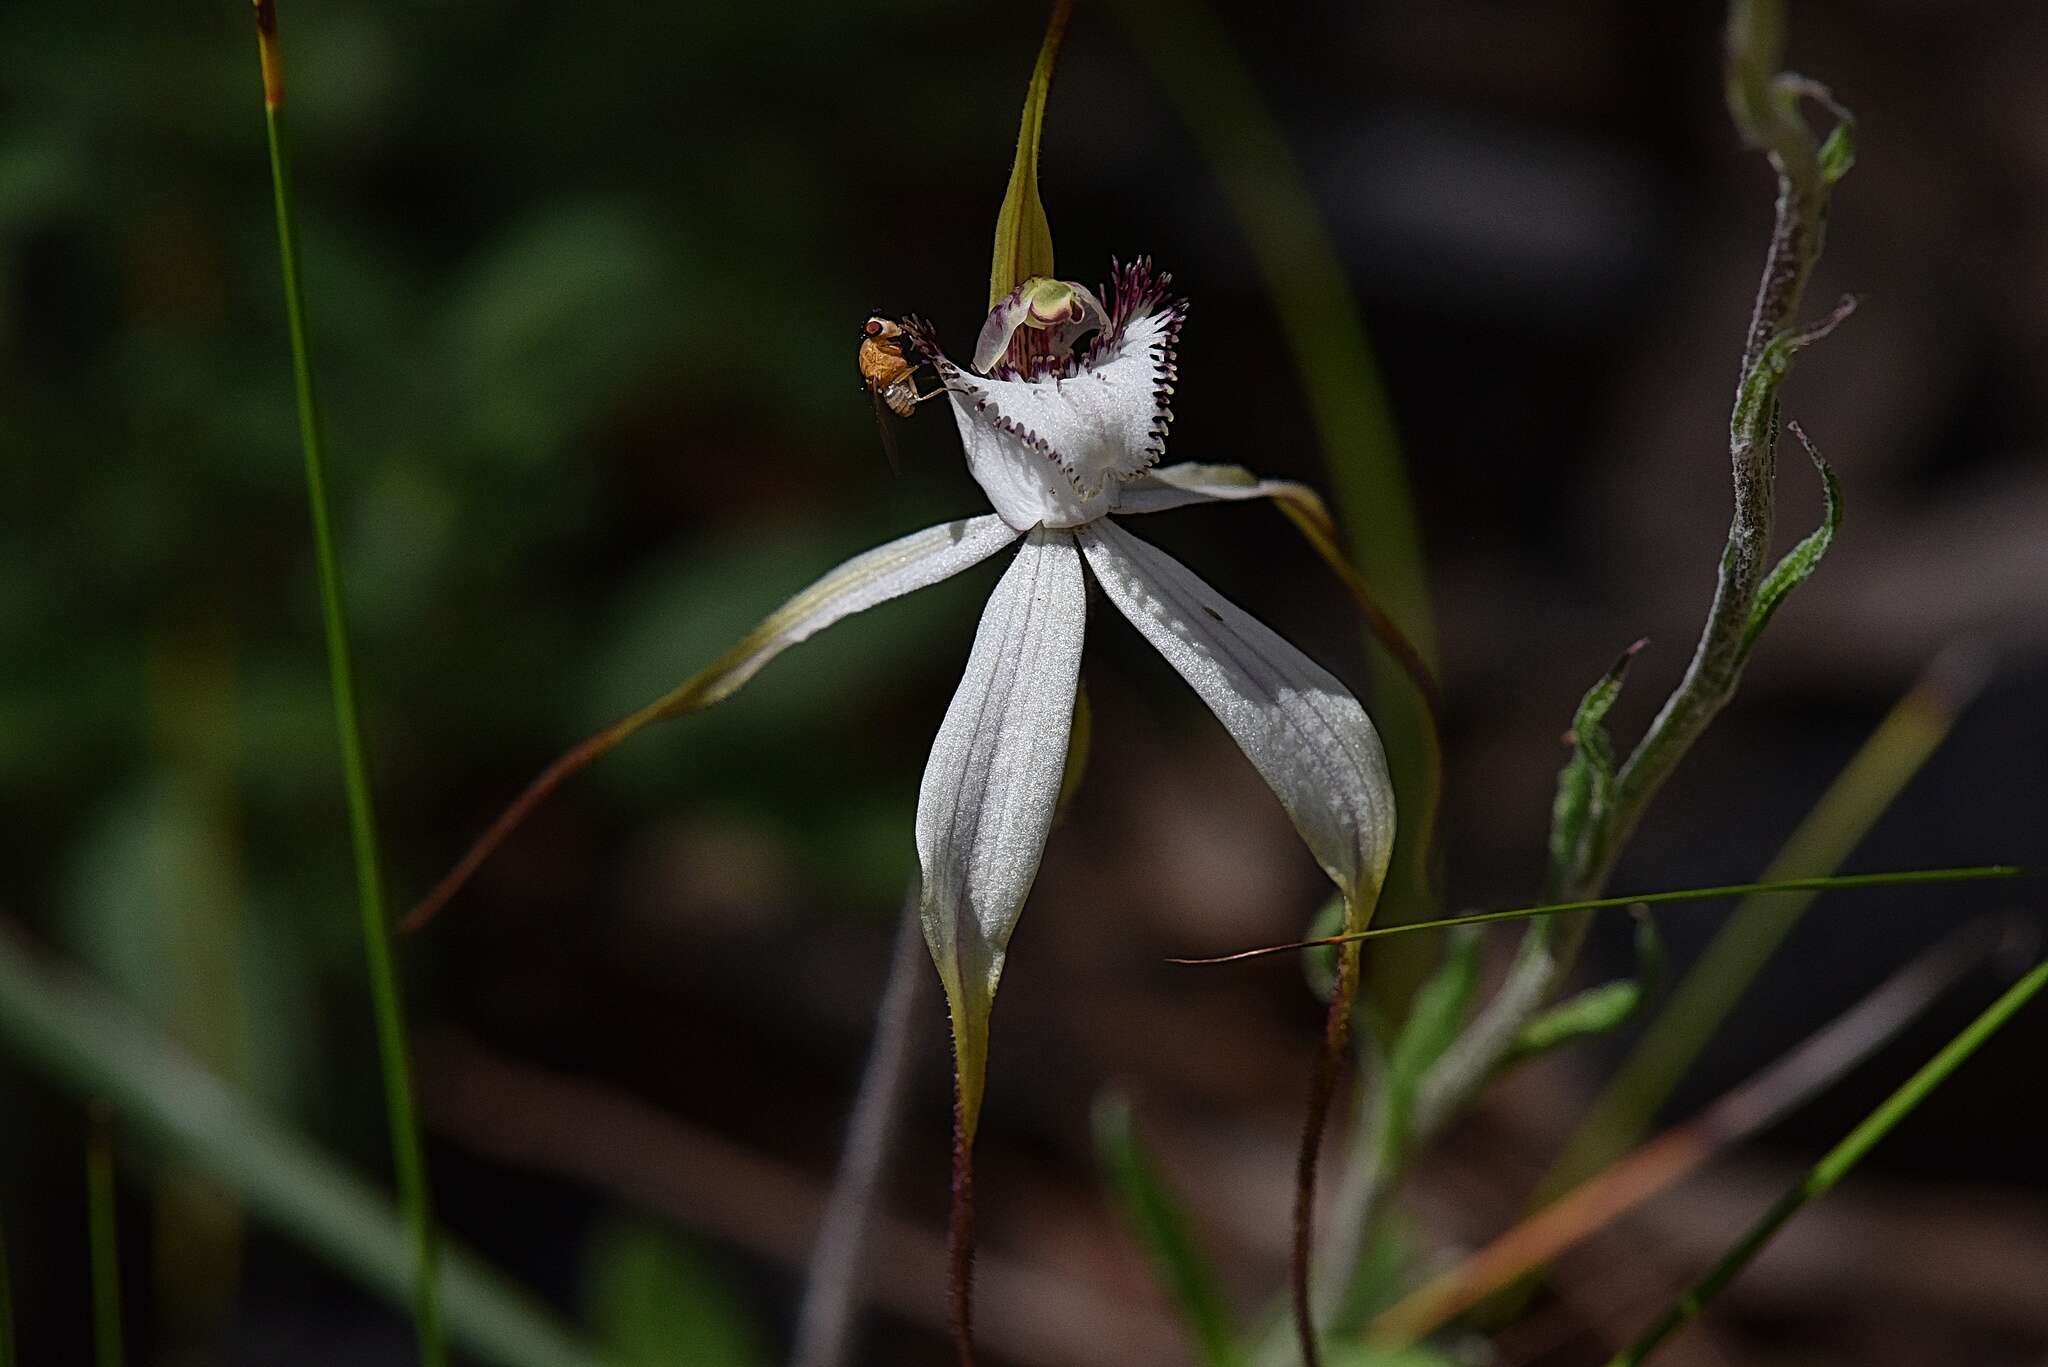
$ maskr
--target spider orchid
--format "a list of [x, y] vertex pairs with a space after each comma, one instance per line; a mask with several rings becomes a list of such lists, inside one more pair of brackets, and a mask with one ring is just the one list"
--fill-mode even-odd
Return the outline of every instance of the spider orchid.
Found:
[[946, 990], [955, 1032], [963, 1126], [970, 1140], [981, 1099], [989, 1013], [1010, 936], [1037, 873], [1063, 776], [1085, 620], [1084, 562], [1107, 598], [1196, 690], [1274, 791], [1316, 859], [1361, 919], [1376, 899], [1395, 836], [1392, 788], [1380, 742], [1362, 707], [1336, 679], [1168, 555], [1129, 533], [1116, 518], [1211, 501], [1279, 495], [1292, 486], [1253, 479], [1235, 467], [1159, 466], [1171, 422], [1178, 338], [1187, 304], [1168, 295], [1169, 278], [1143, 260], [1117, 269], [1101, 298], [1076, 282], [1029, 279], [994, 307], [978, 338], [971, 371], [949, 360], [926, 325], [912, 319], [905, 329], [946, 388], [970, 470], [996, 511], [885, 547], [889, 589], [875, 581], [862, 605], [946, 576], [1021, 538], [1022, 545], [985, 607], [965, 672], [941, 725], [921, 784], [916, 823], [925, 936]]
[[1076, 283], [1034, 277], [996, 304], [978, 338], [971, 369], [948, 358], [925, 323], [908, 319], [904, 332], [940, 378], [960, 431], [968, 467], [995, 511], [916, 532], [847, 561], [786, 603], [724, 657], [670, 694], [567, 754], [537, 780], [413, 916], [414, 925], [442, 903], [534, 804], [566, 776], [647, 723], [699, 709], [728, 697], [784, 649], [855, 613], [951, 577], [1021, 541], [985, 608], [961, 681], [937, 733], [920, 788], [916, 824], [923, 932], [945, 988], [954, 1029], [963, 1138], [971, 1143], [983, 1093], [989, 1015], [1011, 933], [1034, 881], [1060, 792], [1076, 694], [1086, 606], [1084, 563], [1109, 600], [1196, 690], [1274, 791], [1311, 852], [1348, 902], [1350, 929], [1361, 928], [1377, 897], [1395, 836], [1392, 786], [1378, 735], [1360, 705], [1335, 678], [1165, 553], [1132, 535], [1117, 519], [1211, 501], [1310, 496], [1296, 484], [1258, 480], [1236, 466], [1158, 465], [1166, 444], [1185, 302], [1168, 296], [1169, 279], [1143, 260], [1114, 271], [1102, 296]]

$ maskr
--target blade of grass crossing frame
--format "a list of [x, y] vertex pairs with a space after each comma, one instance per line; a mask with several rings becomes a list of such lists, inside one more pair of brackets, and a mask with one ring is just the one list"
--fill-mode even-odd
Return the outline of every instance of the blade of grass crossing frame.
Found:
[[1099, 1164], [1132, 1238], [1141, 1246], [1190, 1340], [1191, 1349], [1205, 1367], [1238, 1367], [1240, 1356], [1233, 1336], [1230, 1312], [1209, 1259], [1197, 1242], [1187, 1211], [1138, 1132], [1130, 1100], [1119, 1094], [1108, 1094], [1099, 1099], [1094, 1110], [1095, 1145]]
[[1202, 966], [1229, 963], [1322, 947], [1469, 926], [1522, 920], [1574, 912], [1716, 900], [1761, 893], [1811, 892], [2027, 879], [2048, 877], [2048, 867], [1995, 864], [1939, 869], [1885, 872], [1726, 885], [1609, 897], [1477, 913], [1266, 946], [1217, 956], [1168, 958], [1167, 963]]
[[1339, 516], [1363, 571], [1391, 615], [1427, 662], [1435, 664], [1436, 640], [1417, 525], [1404, 466], [1377, 364], [1342, 264], [1296, 161], [1211, 8], [1197, 0], [1124, 0], [1133, 33], [1215, 170], [1271, 295], [1284, 337], [1302, 376], [1305, 397], [1326, 450]]
[[[1539, 1203], [1574, 1185], [1619, 1156], [1645, 1133], [1654, 1115], [1821, 890], [1796, 893], [1752, 893], [1737, 906], [1577, 1126], [1564, 1151], [1537, 1191]], [[1890, 712], [1835, 779], [1762, 874], [1763, 882], [1832, 873], [1848, 858], [1948, 734], [1961, 709], [1975, 693], [1983, 670], [1970, 656], [1947, 650]]]
[[[409, 1229], [384, 1192], [339, 1164], [192, 1059], [110, 993], [61, 968], [41, 962], [0, 922], [0, 1046], [82, 1102], [102, 1098], [120, 1118], [125, 1137], [182, 1159], [243, 1199], [253, 1217], [298, 1242], [372, 1293], [402, 1306], [412, 1294], [417, 1253]], [[451, 1248], [437, 1265], [449, 1326], [476, 1360], [506, 1367], [611, 1367], [532, 1297], [474, 1257]]]
[[96, 1367], [122, 1367], [125, 1361], [114, 1176], [110, 1117], [97, 1102], [91, 1108], [86, 1161], [89, 1245]]
[[1804, 1178], [1779, 1198], [1703, 1277], [1681, 1295], [1634, 1343], [1611, 1359], [1607, 1367], [1639, 1367], [1676, 1333], [1699, 1317], [1705, 1308], [1803, 1208], [1829, 1193], [1866, 1155], [2048, 983], [2048, 960], [2044, 960], [2020, 979], [1811, 1168]]
[[380, 853], [326, 485], [321, 425], [308, 342], [288, 139], [284, 123], [284, 89], [275, 0], [255, 0], [268, 146], [291, 355], [338, 740], [340, 747], [368, 973], [376, 1022], [391, 1146], [401, 1202], [412, 1230], [416, 1272], [414, 1313], [420, 1361], [428, 1367], [444, 1367], [447, 1354], [435, 1269], [437, 1241], [428, 1189], [424, 1152], [414, 1105], [410, 1048], [384, 896]]
[[[1422, 547], [1406, 470], [1371, 344], [1343, 266], [1295, 158], [1213, 11], [1201, 0], [1123, 0], [1129, 29], [1213, 168], [1263, 278], [1325, 454], [1336, 515], [1359, 569], [1392, 620], [1431, 670], [1438, 654]], [[1369, 651], [1376, 686], [1373, 711], [1405, 818], [1377, 917], [1387, 924], [1426, 917], [1434, 907], [1428, 849], [1437, 778], [1432, 717], [1402, 664], [1375, 641]], [[1396, 1022], [1431, 965], [1428, 954], [1385, 947], [1373, 956], [1373, 994]]]

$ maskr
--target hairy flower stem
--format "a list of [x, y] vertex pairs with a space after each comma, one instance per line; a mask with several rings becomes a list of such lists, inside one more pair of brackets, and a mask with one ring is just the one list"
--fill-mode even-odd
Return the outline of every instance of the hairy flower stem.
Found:
[[956, 1084], [952, 1183], [948, 1230], [950, 1313], [958, 1367], [975, 1367], [972, 1318], [974, 1240], [973, 1141], [962, 1099], [958, 1096]]
[[1326, 1017], [1323, 1045], [1315, 1063], [1298, 1159], [1290, 1281], [1294, 1316], [1303, 1367], [1320, 1367], [1312, 1298], [1312, 1265], [1314, 1249], [1314, 1212], [1321, 1145], [1337, 1084], [1346, 1057], [1359, 978], [1361, 945], [1353, 943], [1340, 946], [1333, 992]]
[[1652, 798], [1710, 722], [1734, 695], [1751, 641], [1751, 612], [1768, 569], [1774, 521], [1777, 400], [1774, 391], [1761, 404], [1751, 401], [1765, 363], [1765, 346], [1788, 326], [1821, 241], [1820, 211], [1782, 175], [1777, 222], [1757, 302], [1731, 430], [1731, 465], [1735, 507], [1719, 570], [1713, 602], [1688, 670], [1616, 777], [1614, 804], [1597, 831], [1584, 867], [1552, 871], [1563, 897], [1592, 896], [1599, 890]]
[[1594, 896], [1655, 794], [1737, 687], [1758, 627], [1752, 613], [1770, 568], [1780, 388], [1796, 350], [1827, 332], [1852, 306], [1848, 300], [1820, 325], [1803, 331], [1797, 321], [1807, 284], [1823, 249], [1831, 190], [1848, 164], [1823, 165], [1823, 148], [1798, 112], [1801, 99], [1817, 98], [1840, 118], [1843, 136], [1852, 124], [1822, 86], [1776, 70], [1782, 51], [1782, 11], [1778, 0], [1733, 0], [1727, 29], [1726, 86], [1730, 117], [1747, 142], [1765, 152], [1778, 181], [1773, 229], [1745, 341], [1730, 424], [1730, 456], [1734, 508], [1711, 606], [1687, 671], [1615, 778], [1615, 795], [1578, 867], [1551, 870], [1560, 897]]

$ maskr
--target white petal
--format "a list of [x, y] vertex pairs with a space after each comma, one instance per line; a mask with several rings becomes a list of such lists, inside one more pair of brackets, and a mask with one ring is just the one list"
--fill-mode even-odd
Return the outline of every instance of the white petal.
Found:
[[988, 378], [967, 373], [940, 357], [934, 364], [947, 387], [970, 469], [998, 512], [1017, 527], [1072, 527], [1107, 513], [1117, 484], [1154, 465], [1163, 453], [1168, 425], [1174, 340], [1181, 316], [1177, 305], [1162, 312], [1133, 318], [1119, 335], [1070, 373], [1029, 380]]
[[715, 664], [691, 681], [703, 687], [690, 710], [722, 700], [740, 687], [779, 653], [846, 617], [943, 580], [972, 567], [1016, 540], [1018, 532], [997, 516], [981, 515], [932, 527], [885, 544], [846, 561], [788, 600]]
[[1104, 487], [1084, 497], [1043, 438], [1017, 426], [986, 402], [985, 387], [1005, 383], [1026, 387], [1020, 382], [999, 382], [973, 377], [952, 378], [942, 369], [970, 473], [980, 485], [997, 514], [1020, 532], [1042, 525], [1055, 528], [1073, 527], [1103, 515], [1109, 508], [1114, 490]]
[[1321, 507], [1321, 501], [1308, 486], [1292, 481], [1261, 479], [1243, 466], [1182, 463], [1150, 469], [1119, 488], [1113, 512], [1132, 514], [1150, 513], [1214, 501], [1237, 501], [1263, 498], [1306, 499]]
[[1268, 628], [1220, 596], [1174, 559], [1106, 520], [1076, 532], [1089, 565], [1108, 598], [1175, 667], [1214, 712], [1281, 801], [1318, 863], [1364, 916], [1384, 877], [1395, 834], [1393, 790], [1379, 738], [1361, 706], [1339, 682]]
[[940, 581], [966, 569], [1013, 542], [1019, 533], [997, 516], [985, 515], [930, 528], [886, 544], [846, 561], [786, 602], [719, 658], [665, 694], [566, 752], [535, 779], [407, 918], [407, 928], [417, 928], [447, 902], [536, 805], [569, 776], [649, 724], [705, 709], [732, 695], [781, 652], [850, 615]]
[[[1079, 555], [1070, 534], [1038, 530], [1028, 538], [985, 607], [967, 666], [935, 740], [919, 795], [916, 836], [923, 876], [922, 921], [928, 945], [945, 984], [963, 1059], [979, 1056], [1006, 944], [1033, 882], [1054, 813], [1066, 752], [1083, 636], [1086, 596]], [[962, 1076], [963, 1099], [978, 1105], [979, 1078]]]

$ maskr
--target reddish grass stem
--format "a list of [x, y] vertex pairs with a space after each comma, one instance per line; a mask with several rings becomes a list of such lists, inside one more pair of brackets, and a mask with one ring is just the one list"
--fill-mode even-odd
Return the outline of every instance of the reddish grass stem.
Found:
[[1336, 980], [1326, 1019], [1324, 1036], [1312, 1077], [1298, 1160], [1290, 1279], [1295, 1322], [1301, 1350], [1302, 1367], [1321, 1367], [1311, 1304], [1311, 1279], [1317, 1175], [1323, 1135], [1327, 1127], [1328, 1115], [1348, 1049], [1351, 1020], [1358, 980], [1360, 948], [1355, 943], [1344, 946], [1338, 957]]
[[967, 1128], [964, 1110], [956, 1090], [953, 1131], [952, 1183], [948, 1235], [950, 1311], [958, 1367], [975, 1367], [972, 1314], [974, 1244], [973, 1139]]

